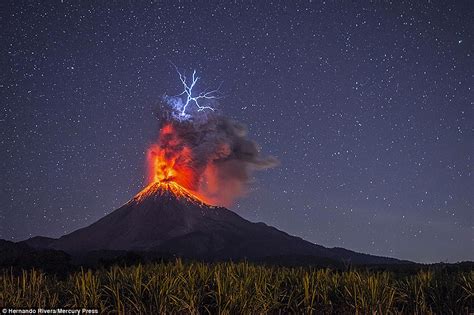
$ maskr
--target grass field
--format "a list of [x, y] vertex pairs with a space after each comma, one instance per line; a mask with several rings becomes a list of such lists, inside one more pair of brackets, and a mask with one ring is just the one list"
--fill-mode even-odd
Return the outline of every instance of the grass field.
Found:
[[289, 314], [337, 314], [346, 313], [369, 314], [467, 314], [474, 311], [474, 271], [464, 271], [426, 270], [404, 275], [385, 271], [381, 272], [362, 270], [334, 271], [325, 269], [270, 267], [241, 263], [219, 263], [215, 264], [187, 263], [178, 260], [172, 263], [153, 263], [128, 267], [115, 266], [96, 270], [81, 270], [62, 278], [35, 270], [24, 271], [18, 274], [8, 270], [0, 271], [0, 307], [42, 307], [46, 308], [59, 307], [97, 308], [104, 313], [129, 314], [162, 314], [166, 313], [199, 314]]

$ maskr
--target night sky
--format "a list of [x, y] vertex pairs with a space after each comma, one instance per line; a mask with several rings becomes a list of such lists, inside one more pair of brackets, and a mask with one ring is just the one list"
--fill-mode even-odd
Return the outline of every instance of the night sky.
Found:
[[260, 144], [263, 154], [278, 157], [280, 166], [256, 173], [249, 194], [230, 208], [250, 221], [261, 221], [320, 245], [343, 247], [357, 251], [423, 262], [474, 260], [473, 103], [473, 6], [467, 1], [410, 1], [402, 4], [385, 1], [270, 2], [156, 1], [63, 1], [2, 1], [0, 5], [0, 96], [1, 104], [0, 123], [1, 143], [0, 238], [17, 241], [38, 235], [57, 237], [90, 224], [124, 204], [145, 185], [146, 149], [157, 139], [159, 124], [155, 116], [161, 96], [180, 93], [181, 85], [172, 63], [189, 72], [196, 68], [201, 77], [201, 87], [215, 87], [222, 83], [219, 109], [226, 115], [247, 125], [250, 137]]

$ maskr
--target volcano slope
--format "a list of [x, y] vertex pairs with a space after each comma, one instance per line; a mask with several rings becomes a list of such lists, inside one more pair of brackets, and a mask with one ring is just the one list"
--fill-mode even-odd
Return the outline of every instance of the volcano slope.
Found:
[[253, 223], [244, 219], [226, 208], [210, 206], [202, 202], [192, 194], [174, 182], [156, 182], [149, 185], [126, 204], [91, 225], [56, 239], [37, 237], [22, 242], [32, 247], [61, 250], [73, 254], [102, 250], [151, 252], [193, 259], [212, 260], [263, 260], [271, 258], [296, 260], [300, 257], [319, 259], [356, 264], [395, 264], [404, 262], [396, 259], [363, 254], [340, 248], [327, 248], [288, 234], [263, 223]]

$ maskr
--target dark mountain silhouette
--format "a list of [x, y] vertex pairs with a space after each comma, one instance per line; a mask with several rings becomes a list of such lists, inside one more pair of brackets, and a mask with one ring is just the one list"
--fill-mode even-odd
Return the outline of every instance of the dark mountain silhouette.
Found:
[[153, 183], [120, 208], [87, 227], [77, 230], [58, 239], [39, 237], [32, 238], [22, 242], [30, 247], [59, 250], [72, 254], [96, 251], [128, 251], [160, 253], [164, 255], [207, 260], [239, 260], [243, 259], [264, 261], [276, 256], [281, 260], [294, 260], [300, 257], [312, 257], [321, 261], [331, 261], [358, 264], [395, 264], [404, 262], [396, 259], [363, 254], [340, 248], [328, 248], [314, 244], [276, 229], [263, 223], [251, 223], [226, 208], [208, 206], [176, 184], [172, 183]]
[[47, 271], [53, 271], [59, 273], [64, 273], [71, 270], [71, 256], [62, 251], [50, 249], [35, 249], [23, 243], [16, 243], [4, 240], [0, 240], [0, 268], [4, 268], [6, 267], [15, 269], [17, 271], [23, 269], [38, 268]]

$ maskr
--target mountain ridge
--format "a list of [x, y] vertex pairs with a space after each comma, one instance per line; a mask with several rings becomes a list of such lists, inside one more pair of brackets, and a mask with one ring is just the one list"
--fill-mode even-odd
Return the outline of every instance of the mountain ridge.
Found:
[[310, 256], [357, 264], [390, 264], [407, 262], [393, 258], [369, 255], [341, 248], [327, 248], [310, 242], [260, 222], [256, 223], [248, 221], [232, 211], [222, 207], [211, 206], [200, 200], [197, 196], [173, 182], [155, 183], [151, 184], [122, 206], [89, 226], [76, 230], [57, 239], [41, 237], [34, 237], [22, 242], [32, 247], [59, 250], [71, 253], [106, 250], [119, 251], [133, 251], [154, 252], [195, 259], [237, 260], [242, 259], [256, 260], [274, 256]]

